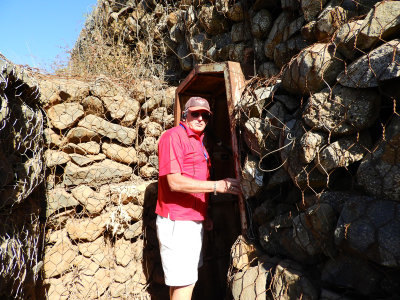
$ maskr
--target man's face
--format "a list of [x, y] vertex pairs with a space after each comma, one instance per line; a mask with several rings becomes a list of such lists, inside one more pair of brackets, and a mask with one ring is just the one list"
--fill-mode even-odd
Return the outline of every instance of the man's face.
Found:
[[188, 114], [186, 118], [186, 124], [193, 132], [197, 134], [201, 134], [204, 130], [207, 124], [208, 120], [210, 116], [208, 111], [204, 110], [200, 110], [192, 111], [189, 110]]

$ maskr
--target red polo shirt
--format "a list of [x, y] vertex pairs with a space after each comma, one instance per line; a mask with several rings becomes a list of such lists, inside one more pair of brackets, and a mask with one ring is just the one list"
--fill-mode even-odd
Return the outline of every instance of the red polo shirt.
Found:
[[203, 143], [204, 134], [199, 136], [181, 122], [180, 125], [166, 131], [161, 137], [158, 144], [159, 164], [158, 197], [156, 209], [157, 214], [164, 217], [168, 217], [168, 213], [171, 220], [189, 220], [200, 221], [205, 219], [208, 203], [208, 193], [192, 193], [172, 192], [169, 187], [167, 180], [166, 175], [171, 174], [179, 173], [184, 176], [199, 180], [209, 180], [209, 157]]

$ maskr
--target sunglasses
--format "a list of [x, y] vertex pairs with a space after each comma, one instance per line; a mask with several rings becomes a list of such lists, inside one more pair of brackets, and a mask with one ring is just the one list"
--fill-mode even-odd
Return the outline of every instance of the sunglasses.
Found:
[[210, 117], [210, 114], [208, 112], [204, 112], [192, 111], [194, 112], [190, 112], [190, 113], [193, 118], [197, 118], [201, 115], [203, 120], [208, 121]]

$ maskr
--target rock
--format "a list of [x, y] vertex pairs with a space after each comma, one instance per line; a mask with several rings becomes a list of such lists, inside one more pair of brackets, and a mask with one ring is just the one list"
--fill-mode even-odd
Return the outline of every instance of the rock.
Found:
[[[122, 238], [115, 241], [115, 255], [116, 263], [121, 266], [126, 267], [132, 259], [133, 258], [131, 254], [132, 252], [132, 243]], [[128, 276], [130, 275], [129, 273]]]
[[100, 268], [95, 274], [94, 276], [82, 275], [81, 274], [79, 284], [75, 285], [76, 291], [73, 292], [77, 295], [77, 298], [81, 298], [94, 299], [98, 297], [98, 295], [102, 295], [108, 288], [111, 282], [110, 271], [102, 268]]
[[259, 265], [250, 268], [250, 269], [236, 273], [232, 279], [231, 286], [233, 297], [233, 299], [237, 300], [256, 299], [267, 299], [266, 293], [267, 291], [267, 287], [271, 278], [271, 271], [268, 267], [264, 267], [263, 264], [257, 264]]
[[341, 138], [325, 147], [317, 156], [315, 159], [315, 163], [319, 171], [324, 174], [329, 172], [334, 169], [340, 167], [346, 167], [355, 162], [362, 160], [367, 151], [371, 145], [371, 136], [367, 133], [362, 133], [358, 136]]
[[131, 177], [132, 173], [132, 168], [128, 166], [106, 159], [106, 160], [99, 162], [93, 164], [87, 167], [80, 167], [69, 162], [66, 167], [64, 173], [64, 182], [67, 186], [71, 185], [75, 185], [86, 184], [95, 187], [99, 185], [119, 182], [127, 180]]
[[245, 14], [243, 4], [242, 2], [234, 2], [229, 8], [229, 9], [227, 13], [227, 17], [231, 20], [235, 22], [240, 22], [244, 20], [244, 16]]
[[83, 127], [75, 127], [68, 131], [68, 132], [65, 140], [70, 143], [77, 143], [75, 144], [89, 142], [91, 141], [96, 142], [100, 142], [100, 135], [97, 133], [93, 131]]
[[111, 216], [107, 213], [94, 218], [74, 219], [69, 219], [65, 227], [68, 233], [69, 237], [73, 240], [83, 240], [91, 242], [95, 240], [105, 231], [106, 227], [106, 223]]
[[306, 21], [310, 21], [315, 20], [315, 18], [322, 10], [324, 6], [328, 0], [315, 1], [313, 0], [302, 0], [301, 3], [301, 8], [303, 12]]
[[259, 164], [259, 159], [252, 155], [247, 155], [244, 165], [242, 169], [241, 180], [241, 186], [244, 198], [248, 199], [256, 195], [261, 189], [263, 185], [263, 173], [261, 169], [260, 171]]
[[271, 28], [273, 19], [271, 14], [268, 10], [264, 9], [263, 9], [259, 11], [258, 11], [252, 19], [251, 24], [251, 32], [253, 36], [254, 37], [260, 39], [264, 39], [268, 34]]
[[329, 6], [324, 9], [322, 13], [319, 15], [317, 20], [314, 26], [314, 33], [317, 40], [320, 41], [330, 38], [337, 29], [341, 26], [346, 23], [349, 17], [348, 11], [340, 6]]
[[309, 208], [303, 213], [297, 216], [293, 220], [293, 237], [296, 243], [311, 256], [323, 252], [328, 256], [334, 254], [333, 232], [336, 226], [337, 218], [333, 209], [329, 204], [321, 203], [322, 204], [317, 204]]
[[204, 59], [204, 55], [211, 46], [211, 40], [208, 35], [204, 33], [200, 33], [193, 36], [189, 37], [188, 45], [190, 50], [194, 55], [195, 60], [199, 63], [203, 63]]
[[266, 188], [268, 190], [272, 189], [281, 185], [287, 183], [291, 181], [291, 179], [288, 173], [284, 168], [281, 168], [274, 173], [273, 174], [269, 180], [267, 185]]
[[124, 235], [125, 239], [129, 240], [139, 236], [143, 231], [143, 221], [141, 220], [131, 225], [129, 225], [127, 229], [124, 231]]
[[337, 75], [343, 70], [344, 66], [343, 62], [335, 54], [332, 45], [321, 43], [317, 43], [302, 50], [298, 56], [289, 63], [283, 74], [282, 85], [287, 91], [292, 93], [306, 95], [317, 92], [321, 90], [334, 82]]
[[254, 89], [247, 91], [245, 91], [242, 96], [238, 105], [240, 105], [242, 111], [249, 117], [255, 117], [260, 118], [263, 113], [265, 104], [271, 101], [267, 101], [278, 88], [280, 84], [271, 85], [271, 86], [256, 88], [258, 89]]
[[157, 138], [163, 133], [163, 129], [161, 125], [157, 123], [153, 122], [149, 122], [146, 127], [145, 130], [145, 136], [148, 137], [153, 137]]
[[291, 59], [303, 49], [307, 47], [309, 44], [299, 35], [295, 35], [295, 36], [282, 43], [280, 43], [275, 47], [274, 52], [273, 58], [276, 65], [281, 68], [282, 67], [288, 63], [289, 63]]
[[168, 111], [166, 107], [161, 107], [154, 109], [151, 113], [149, 121], [157, 123], [161, 125], [162, 125], [163, 128], [171, 128], [173, 125], [174, 118], [173, 115], [169, 114], [168, 115]]
[[276, 100], [283, 104], [288, 111], [292, 113], [296, 111], [300, 105], [300, 102], [296, 99], [290, 96], [286, 95], [282, 95], [278, 94], [277, 96], [275, 93], [274, 98], [274, 100]]
[[87, 154], [91, 155], [95, 155], [99, 154], [100, 150], [100, 146], [98, 143], [94, 142], [87, 142], [85, 143], [78, 143], [80, 144], [69, 143], [62, 147], [62, 151], [63, 151], [69, 154], [74, 153], [80, 154], [83, 155]]
[[274, 50], [276, 46], [277, 45], [283, 41], [283, 33], [293, 19], [292, 15], [286, 11], [283, 11], [275, 20], [264, 46], [265, 56], [268, 58], [273, 59], [273, 56]]
[[326, 175], [323, 175], [316, 169], [314, 164], [305, 164], [302, 160], [302, 155], [304, 158], [304, 151], [301, 147], [300, 143], [295, 141], [299, 141], [304, 134], [304, 128], [300, 121], [292, 120], [286, 123], [285, 131], [285, 135], [282, 135], [278, 146], [282, 149], [280, 152], [281, 159], [284, 164], [285, 169], [286, 169], [295, 185], [301, 189], [309, 187], [313, 188], [327, 186], [327, 179]]
[[272, 62], [265, 62], [260, 65], [258, 69], [258, 73], [267, 78], [273, 77], [279, 74], [279, 70], [276, 65]]
[[376, 146], [377, 148], [374, 152], [367, 154], [361, 163], [357, 171], [357, 182], [370, 194], [379, 197], [384, 197], [392, 199], [396, 201], [400, 201], [400, 188], [398, 184], [398, 179], [400, 175], [400, 170], [399, 155], [397, 149], [400, 142], [400, 122], [397, 116], [386, 126], [385, 132], [385, 136], [380, 143]]
[[350, 64], [345, 71], [341, 72], [337, 78], [338, 82], [343, 85], [349, 87], [360, 88], [377, 87], [384, 81], [395, 78], [400, 77], [400, 39], [395, 39], [384, 44], [359, 58]]
[[81, 274], [91, 276], [95, 275], [99, 268], [99, 265], [94, 262], [88, 258], [85, 257], [81, 255], [78, 256], [77, 255], [72, 263], [73, 267], [79, 269]]
[[169, 35], [172, 41], [176, 43], [180, 43], [184, 42], [185, 38], [185, 31], [184, 27], [182, 23], [176, 23], [178, 24], [174, 24], [169, 30]]
[[265, 137], [267, 133], [267, 128], [265, 128], [269, 125], [264, 123], [261, 119], [257, 118], [251, 118], [245, 123], [244, 130], [245, 128], [244, 135], [244, 139], [251, 152], [256, 156], [260, 156], [264, 153], [266, 148]]
[[209, 35], [215, 35], [223, 33], [228, 31], [229, 26], [227, 21], [224, 17], [224, 16], [218, 13], [216, 9], [212, 6], [203, 6], [200, 9], [199, 13], [198, 11], [198, 18], [201, 25], [204, 29]]
[[156, 177], [158, 174], [158, 169], [149, 164], [147, 164], [142, 167], [141, 167], [139, 171], [139, 175], [145, 178], [149, 178]]
[[68, 283], [72, 281], [73, 279], [73, 274], [74, 273], [71, 272], [67, 273], [63, 276], [54, 278], [46, 278], [43, 280], [43, 284], [45, 284], [48, 288], [47, 293], [53, 297], [51, 298], [62, 300], [68, 300], [68, 296], [70, 292], [70, 287]]
[[176, 51], [178, 56], [180, 65], [183, 71], [189, 71], [191, 70], [193, 65], [193, 61], [192, 56], [189, 51], [186, 43], [184, 42], [180, 44], [179, 45]]
[[105, 107], [104, 109], [103, 103], [100, 99], [94, 96], [89, 96], [85, 98], [84, 98], [82, 102], [81, 103], [84, 109], [86, 115], [87, 113], [87, 115], [91, 114], [99, 116], [103, 116], [105, 112]]
[[230, 60], [237, 62], [242, 62], [244, 59], [244, 54], [246, 46], [246, 44], [242, 42], [240, 43], [231, 45], [231, 46], [229, 49], [229, 56]]
[[343, 288], [350, 288], [365, 296], [370, 295], [378, 286], [380, 278], [379, 273], [373, 267], [369, 266], [368, 262], [362, 260], [358, 257], [342, 255], [329, 260], [325, 265], [322, 271], [321, 278], [324, 283]]
[[105, 194], [100, 192], [96, 192], [89, 187], [85, 185], [82, 185], [75, 188], [71, 191], [72, 194], [87, 211], [91, 214], [97, 214], [101, 212], [107, 203], [108, 200]]
[[49, 78], [45, 80], [39, 80], [39, 88], [41, 96], [40, 99], [40, 103], [44, 108], [61, 103], [66, 101], [71, 102], [79, 103], [85, 98], [89, 95], [89, 84], [85, 82], [73, 79]]
[[137, 163], [137, 159], [136, 150], [132, 147], [124, 147], [117, 144], [104, 142], [102, 145], [102, 152], [109, 158], [114, 161], [127, 164], [129, 165], [132, 164]]
[[72, 266], [71, 264], [75, 258], [78, 254], [77, 247], [71, 244], [71, 242], [67, 239], [63, 239], [59, 241], [52, 247], [47, 246], [45, 250], [44, 263], [44, 274], [45, 278], [49, 278], [57, 276], [64, 273]]
[[236, 43], [244, 41], [249, 40], [251, 37], [247, 28], [244, 22], [239, 22], [241, 23], [235, 23], [232, 25], [231, 34], [231, 38], [234, 43]]
[[282, 9], [285, 9], [293, 11], [297, 11], [299, 9], [300, 5], [299, 6], [299, 1], [295, 0], [281, 0], [281, 5]]
[[88, 242], [82, 241], [78, 242], [78, 247], [79, 251], [84, 257], [89, 258], [101, 267], [104, 268], [110, 268], [114, 263], [114, 255], [111, 247], [107, 245], [105, 240], [103, 236], [99, 236], [96, 240]]
[[257, 60], [257, 61], [261, 62], [265, 61], [264, 46], [264, 41], [256, 38], [254, 38], [253, 41], [253, 45], [254, 55]]
[[134, 221], [138, 221], [142, 219], [143, 212], [143, 208], [142, 206], [131, 203], [127, 203], [129, 204], [123, 206], [122, 209], [125, 210], [133, 222]]
[[157, 148], [158, 143], [156, 139], [153, 137], [145, 137], [141, 144], [139, 146], [138, 150], [147, 154], [150, 154], [157, 153], [158, 149]]
[[318, 93], [313, 94], [309, 99], [306, 105], [303, 115], [304, 122], [309, 126], [315, 129], [324, 131], [333, 135], [344, 134], [350, 134], [358, 132], [369, 127], [374, 123], [380, 108], [380, 96], [376, 90], [368, 89], [369, 90], [353, 89], [337, 85], [331, 89], [325, 89]]
[[68, 208], [77, 206], [79, 204], [77, 200], [70, 194], [65, 190], [62, 188], [55, 188], [47, 193], [46, 211], [46, 215], [47, 217], [51, 216], [54, 212], [59, 211], [62, 209], [66, 209]]
[[392, 201], [377, 199], [365, 196], [354, 196], [352, 199], [346, 202], [340, 215], [335, 232], [335, 242], [340, 248], [345, 247], [381, 265], [394, 268], [398, 268], [400, 264], [399, 236], [400, 228], [400, 222], [395, 212], [400, 210], [400, 204], [396, 202]]
[[140, 103], [134, 99], [130, 98], [122, 88], [117, 86], [110, 80], [104, 76], [99, 76], [94, 82], [91, 87], [91, 93], [95, 96], [102, 100], [106, 109], [110, 114], [111, 118], [120, 120], [122, 126], [131, 126], [135, 122], [139, 112], [140, 108]]
[[72, 154], [69, 154], [70, 160], [77, 165], [81, 167], [83, 167], [92, 164], [92, 163], [101, 161], [105, 159], [106, 158], [105, 154], [101, 153], [96, 155], [82, 155], [74, 153], [70, 153]]
[[335, 43], [337, 46], [337, 51], [345, 57], [352, 60], [356, 58], [356, 54], [357, 55], [361, 53], [356, 46], [356, 40], [360, 31], [363, 21], [361, 20], [351, 22], [341, 25], [335, 35]]
[[301, 161], [305, 163], [311, 163], [314, 159], [320, 150], [322, 146], [324, 146], [327, 142], [327, 135], [319, 132], [308, 131], [302, 136], [300, 140], [301, 150], [299, 154]]
[[301, 269], [301, 267], [295, 263], [288, 260], [284, 260], [279, 263], [276, 267], [274, 276], [272, 280], [272, 294], [275, 299], [318, 299], [318, 293], [316, 289], [311, 282], [305, 275]]
[[380, 41], [387, 41], [394, 37], [398, 36], [400, 33], [400, 20], [398, 17], [400, 14], [400, 3], [396, 1], [384, 1], [376, 4], [370, 11], [363, 21], [359, 34], [357, 38], [357, 46], [363, 50], [368, 49]]
[[139, 167], [142, 167], [148, 163], [148, 156], [147, 154], [143, 152], [139, 152], [138, 155], [138, 163]]
[[143, 206], [144, 204], [144, 194], [149, 185], [153, 181], [147, 181], [143, 183], [139, 181], [140, 182], [128, 182], [130, 181], [116, 184], [111, 184], [107, 186], [103, 186], [100, 188], [100, 192], [104, 192], [111, 200], [114, 203], [118, 205], [123, 204], [127, 204], [130, 202]]
[[44, 140], [48, 147], [50, 148], [55, 147], [59, 147], [61, 144], [61, 137], [57, 134], [50, 128], [45, 128], [44, 131]]
[[53, 150], [49, 149], [45, 151], [45, 156], [46, 166], [50, 168], [55, 166], [58, 165], [66, 164], [70, 159], [69, 155], [64, 152], [55, 150]]
[[319, 300], [352, 300], [349, 298], [344, 296], [333, 292], [322, 288]]
[[55, 105], [49, 108], [47, 112], [51, 123], [55, 128], [62, 130], [70, 127], [77, 122], [77, 120], [81, 118], [84, 114], [83, 107], [79, 103], [73, 102], [68, 103], [64, 103]]
[[78, 126], [80, 126], [89, 129], [98, 133], [111, 139], [115, 139], [122, 143], [126, 145], [131, 145], [134, 141], [136, 137], [136, 130], [134, 129], [114, 124], [94, 115], [88, 115], [83, 119], [79, 122]]
[[236, 268], [238, 270], [248, 270], [250, 267], [251, 262], [256, 258], [256, 255], [254, 246], [249, 243], [242, 235], [239, 235], [239, 236], [236, 240], [231, 250], [231, 256], [232, 266]]

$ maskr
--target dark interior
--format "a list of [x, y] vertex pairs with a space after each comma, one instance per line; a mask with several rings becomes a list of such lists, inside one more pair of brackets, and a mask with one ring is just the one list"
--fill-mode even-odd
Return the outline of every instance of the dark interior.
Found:
[[[214, 229], [211, 231], [205, 231], [203, 247], [203, 267], [199, 269], [199, 280], [196, 285], [193, 297], [194, 300], [205, 299], [230, 299], [227, 287], [227, 274], [230, 261], [230, 249], [240, 232], [240, 217], [237, 196], [226, 194], [214, 195], [210, 194], [210, 207], [209, 212], [214, 224]], [[180, 112], [189, 97], [194, 96], [202, 96], [208, 100], [213, 114], [206, 128], [206, 132], [205, 145], [211, 158], [212, 165], [211, 176], [211, 180], [217, 180], [229, 177], [235, 177], [235, 173], [234, 160], [232, 151], [231, 132], [231, 124], [229, 119], [227, 97], [224, 77], [224, 73], [210, 73], [196, 74], [193, 78], [178, 94], [180, 108], [175, 111]]]

